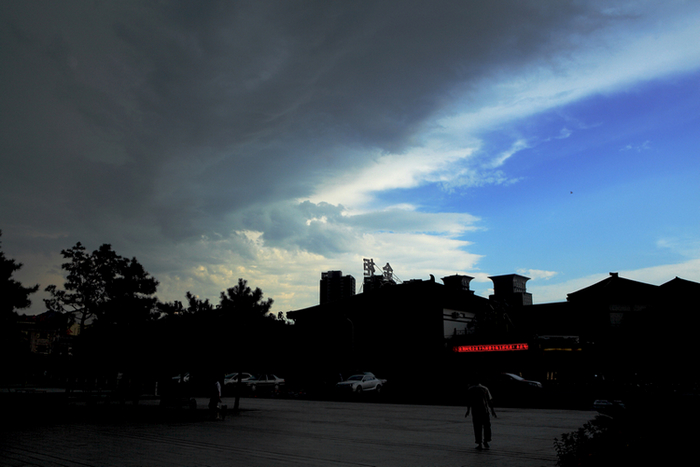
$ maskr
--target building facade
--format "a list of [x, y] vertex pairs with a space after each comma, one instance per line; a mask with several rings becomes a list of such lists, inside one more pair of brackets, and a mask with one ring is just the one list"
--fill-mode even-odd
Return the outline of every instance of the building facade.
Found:
[[356, 283], [354, 277], [350, 275], [343, 275], [341, 271], [328, 271], [322, 273], [319, 286], [320, 302], [322, 304], [344, 300], [348, 299], [355, 294]]
[[443, 276], [441, 285], [433, 278], [383, 286], [345, 299], [287, 313], [294, 321], [300, 347], [299, 361], [310, 371], [321, 369], [334, 372], [371, 371], [405, 388], [420, 370], [450, 376], [453, 391], [475, 372], [511, 372], [552, 385], [580, 390], [602, 374], [610, 379], [657, 378], [662, 374], [669, 379], [683, 374], [684, 357], [693, 354], [696, 330], [700, 320], [700, 284], [678, 278], [658, 286], [627, 279], [612, 272], [609, 277], [593, 285], [568, 294], [566, 302], [532, 304], [532, 296], [525, 287], [528, 278], [517, 274], [491, 277], [495, 291], [488, 299], [476, 296], [469, 286], [472, 277], [463, 275]]
[[432, 278], [428, 280], [414, 280], [382, 287], [335, 302], [324, 303], [305, 309], [288, 312], [287, 316], [294, 321], [301, 353], [299, 360], [308, 364], [310, 369], [330, 369], [335, 372], [370, 371], [397, 379], [406, 377], [417, 368], [435, 367], [446, 351], [446, 341], [455, 336], [464, 336], [472, 332], [475, 318], [489, 308], [489, 300], [478, 296], [468, 289], [469, 278], [464, 282], [459, 280], [448, 285], [438, 283]]

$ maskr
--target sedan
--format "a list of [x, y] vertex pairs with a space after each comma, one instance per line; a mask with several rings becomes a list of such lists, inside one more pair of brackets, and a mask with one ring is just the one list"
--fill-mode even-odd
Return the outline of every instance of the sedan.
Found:
[[276, 392], [285, 384], [285, 380], [282, 378], [280, 378], [273, 374], [259, 374], [245, 381], [246, 386], [250, 389], [251, 392], [255, 392], [259, 390], [268, 389], [272, 389]]
[[531, 404], [536, 403], [543, 395], [543, 386], [540, 382], [525, 379], [516, 374], [510, 373], [499, 373], [488, 379], [485, 384], [489, 389], [493, 397], [501, 404]]
[[349, 391], [355, 393], [360, 393], [366, 391], [376, 391], [377, 393], [381, 392], [382, 386], [387, 381], [378, 379], [371, 373], [369, 374], [360, 374], [351, 376], [345, 381], [340, 382], [336, 384], [336, 389], [343, 391]]
[[[238, 381], [238, 373], [232, 373], [225, 375], [224, 381], [224, 385], [228, 385], [237, 383]], [[248, 381], [249, 379], [253, 378], [253, 375], [249, 373], [241, 373], [241, 381], [244, 382]]]
[[503, 373], [502, 375], [503, 379], [507, 380], [509, 383], [513, 384], [526, 385], [530, 387], [538, 388], [542, 389], [542, 384], [537, 381], [527, 380], [517, 375], [509, 373]]

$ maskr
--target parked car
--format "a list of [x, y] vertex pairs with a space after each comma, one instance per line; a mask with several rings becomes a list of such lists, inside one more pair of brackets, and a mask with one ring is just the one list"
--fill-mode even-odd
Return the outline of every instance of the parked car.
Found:
[[525, 379], [517, 375], [510, 373], [502, 373], [500, 377], [501, 381], [505, 382], [506, 384], [515, 385], [525, 385], [528, 387], [537, 388], [541, 389], [543, 385], [539, 382]]
[[510, 405], [514, 404], [519, 405], [523, 404], [526, 405], [537, 403], [544, 396], [543, 387], [540, 382], [525, 379], [513, 373], [498, 373], [486, 379], [484, 385], [488, 387], [496, 403]]
[[[239, 373], [230, 373], [225, 375], [224, 380], [224, 385], [228, 385], [237, 383], [238, 381], [238, 377]], [[249, 379], [253, 378], [253, 375], [249, 373], [241, 373], [241, 381], [244, 382], [248, 381]]]
[[285, 385], [285, 380], [273, 374], [259, 374], [245, 381], [246, 387], [252, 392], [263, 390], [270, 390], [279, 391], [281, 386]]
[[364, 373], [351, 376], [346, 380], [336, 384], [336, 389], [340, 391], [344, 391], [356, 393], [359, 393], [367, 391], [376, 391], [377, 393], [381, 392], [383, 385], [386, 384], [386, 380], [377, 378], [371, 373]]

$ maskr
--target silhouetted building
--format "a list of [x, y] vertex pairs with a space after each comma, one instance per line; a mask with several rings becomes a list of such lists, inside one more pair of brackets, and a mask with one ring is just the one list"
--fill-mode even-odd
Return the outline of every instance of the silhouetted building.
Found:
[[456, 274], [455, 275], [447, 276], [442, 278], [443, 284], [448, 287], [452, 289], [456, 289], [465, 291], [469, 292], [473, 294], [475, 292], [470, 290], [470, 283], [473, 278], [469, 276]]
[[48, 355], [57, 354], [66, 354], [70, 352], [73, 337], [78, 334], [78, 325], [70, 322], [67, 315], [50, 311], [37, 315], [21, 315], [18, 320], [18, 324], [21, 331], [27, 344], [29, 351], [34, 354]]
[[489, 298], [502, 301], [510, 307], [519, 307], [532, 305], [532, 295], [526, 291], [526, 283], [530, 278], [515, 274], [495, 276], [488, 277], [494, 282], [494, 294]]
[[370, 276], [365, 276], [363, 280], [363, 293], [368, 293], [372, 291], [377, 290], [383, 287], [393, 285], [397, 285], [394, 279], [388, 279], [382, 275], [372, 275]]
[[370, 371], [395, 378], [414, 378], [417, 369], [435, 369], [446, 351], [446, 343], [451, 337], [469, 334], [475, 317], [489, 309], [489, 300], [473, 294], [471, 290], [439, 284], [432, 280], [414, 280], [388, 286], [384, 285], [368, 293], [357, 294], [345, 300], [288, 312], [287, 316], [294, 321], [302, 354], [298, 360], [315, 368], [328, 368]]
[[681, 297], [686, 304], [697, 309], [700, 307], [700, 283], [690, 281], [677, 277], [659, 286], [662, 294], [668, 298], [677, 297]]
[[567, 294], [567, 301], [576, 307], [576, 312], [586, 314], [587, 327], [586, 331], [597, 335], [612, 329], [620, 328], [624, 321], [628, 319], [634, 314], [639, 314], [645, 312], [656, 303], [660, 288], [657, 286], [619, 277], [619, 273], [610, 273], [609, 277], [595, 284], [575, 292]]
[[700, 324], [700, 283], [677, 278], [659, 286], [624, 278], [613, 272], [607, 278], [592, 285], [568, 294], [566, 302], [539, 304], [524, 308], [528, 332], [535, 337], [536, 347], [542, 352], [539, 365], [542, 374], [551, 379], [566, 380], [585, 380], [595, 374], [605, 374], [623, 380], [634, 378], [653, 379], [662, 374], [671, 380], [685, 374], [684, 356], [694, 353], [695, 334]]
[[455, 378], [444, 384], [444, 389], [458, 392], [464, 376], [474, 371], [513, 372], [569, 390], [587, 400], [592, 381], [601, 375], [613, 380], [695, 378], [695, 372], [686, 367], [686, 355], [695, 355], [695, 334], [700, 324], [700, 284], [678, 278], [657, 286], [620, 277], [612, 272], [606, 279], [567, 295], [567, 301], [532, 305], [532, 295], [526, 291], [527, 277], [515, 274], [491, 277], [495, 290], [488, 300], [470, 290], [471, 277], [462, 275], [443, 276], [443, 285], [431, 280], [411, 280], [389, 286], [382, 276], [366, 277], [375, 287], [366, 293], [300, 310], [288, 312], [287, 316], [294, 320], [299, 345], [297, 361], [313, 374], [318, 369], [341, 371], [371, 371], [396, 383], [398, 387], [409, 387], [421, 369]]
[[343, 276], [341, 271], [328, 271], [322, 273], [320, 284], [320, 302], [321, 304], [343, 300], [347, 299], [355, 294], [355, 289], [356, 285], [354, 277], [350, 275]]

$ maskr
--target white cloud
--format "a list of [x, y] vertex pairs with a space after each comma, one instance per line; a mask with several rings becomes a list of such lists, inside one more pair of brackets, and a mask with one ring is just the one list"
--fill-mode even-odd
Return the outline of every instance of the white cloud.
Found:
[[362, 258], [373, 258], [379, 263], [391, 263], [397, 276], [404, 280], [415, 278], [427, 279], [430, 272], [438, 277], [458, 273], [466, 273], [475, 268], [480, 256], [464, 251], [469, 242], [424, 234], [396, 233], [383, 232], [364, 234], [359, 231], [352, 250], [327, 257], [301, 250], [293, 250], [268, 246], [260, 233], [246, 232], [245, 237], [251, 239], [249, 257], [244, 257], [234, 251], [231, 245], [226, 242], [212, 243], [205, 242], [201, 246], [217, 253], [221, 263], [216, 265], [199, 264], [175, 275], [164, 274], [157, 277], [161, 282], [158, 295], [182, 299], [188, 289], [217, 303], [220, 292], [234, 285], [239, 277], [245, 278], [251, 286], [260, 287], [266, 296], [276, 300], [271, 311], [278, 312], [318, 304], [318, 281], [323, 270], [339, 270], [356, 277], [358, 289], [362, 281]]
[[692, 238], [668, 237], [658, 239], [656, 243], [657, 247], [663, 250], [667, 250], [687, 258], [695, 258], [700, 257], [700, 240]]
[[387, 231], [409, 233], [429, 233], [452, 237], [471, 231], [477, 230], [480, 219], [467, 213], [431, 213], [416, 211], [410, 211], [398, 209], [387, 209], [379, 211], [369, 212], [356, 215], [347, 215], [343, 220], [357, 228], [361, 228], [365, 231]]
[[366, 209], [373, 200], [372, 194], [390, 190], [414, 188], [427, 183], [449, 182], [454, 176], [453, 170], [454, 165], [471, 157], [476, 148], [471, 147], [442, 150], [438, 146], [429, 148], [416, 148], [404, 154], [377, 154], [374, 161], [362, 167], [348, 170], [321, 183], [310, 200], [314, 202], [325, 202], [344, 205], [356, 209]]
[[[566, 127], [565, 127], [560, 130], [558, 135], [546, 138], [542, 141], [547, 142], [551, 141], [554, 139], [560, 140], [568, 138], [573, 134], [572, 130]], [[583, 129], [583, 125], [579, 123], [579, 125], [578, 123], [579, 128]]]
[[517, 139], [508, 150], [504, 151], [488, 163], [489, 168], [496, 168], [501, 166], [510, 158], [516, 153], [520, 151], [529, 147], [528, 143], [523, 139]]
[[700, 49], [697, 45], [698, 16], [691, 14], [664, 17], [664, 24], [655, 24], [656, 18], [648, 18], [641, 23], [644, 29], [631, 20], [628, 25], [616, 23], [619, 27], [588, 38], [590, 45], [558, 59], [547, 68], [538, 63], [514, 77], [505, 75], [495, 82], [490, 78], [479, 84], [477, 88], [490, 96], [488, 104], [478, 107], [471, 105], [471, 93], [454, 105], [455, 115], [443, 118], [440, 123], [447, 131], [476, 133], [499, 126], [507, 122], [523, 118], [597, 94], [608, 93], [633, 86], [638, 83], [696, 70], [700, 65]]
[[[359, 286], [362, 280], [362, 258], [371, 257], [383, 262], [390, 262], [400, 279], [427, 278], [430, 272], [438, 277], [456, 273], [467, 273], [475, 268], [480, 256], [467, 252], [470, 243], [457, 237], [478, 227], [479, 219], [463, 213], [426, 213], [412, 210], [415, 206], [407, 205], [382, 211], [354, 215], [337, 205], [305, 203], [265, 207], [263, 211], [246, 215], [265, 221], [257, 225], [263, 229], [239, 231], [225, 237], [202, 237], [195, 246], [183, 247], [172, 253], [181, 265], [174, 274], [165, 270], [154, 275], [161, 283], [158, 296], [164, 300], [181, 300], [187, 290], [216, 302], [220, 292], [234, 285], [239, 277], [246, 279], [251, 286], [260, 287], [267, 296], [275, 300], [272, 310], [277, 312], [318, 304], [318, 281], [322, 271], [339, 269], [356, 277]], [[272, 234], [273, 226], [278, 224], [286, 225], [288, 230], [282, 238]]]
[[548, 280], [552, 278], [558, 274], [557, 272], [553, 271], [540, 270], [532, 269], [518, 269], [516, 273], [529, 277], [532, 281], [541, 279]]
[[642, 151], [651, 149], [650, 143], [651, 142], [647, 140], [640, 144], [629, 144], [619, 150], [622, 152], [623, 151], [628, 151], [633, 150], [637, 152], [641, 152]]
[[562, 128], [560, 131], [560, 134], [556, 137], [554, 138], [559, 139], [565, 139], [569, 137], [573, 133], [570, 129], [566, 128]]

